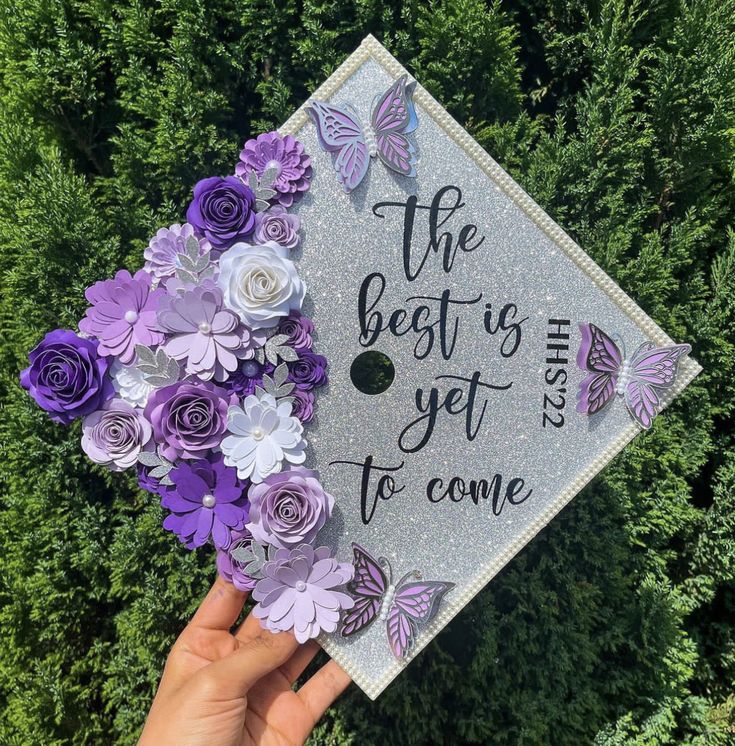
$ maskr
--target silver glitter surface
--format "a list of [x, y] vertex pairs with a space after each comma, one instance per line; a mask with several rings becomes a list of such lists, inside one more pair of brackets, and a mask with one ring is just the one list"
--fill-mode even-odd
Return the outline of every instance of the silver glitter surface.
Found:
[[[439, 122], [438, 108], [416, 105], [420, 124], [415, 136], [420, 154], [417, 179], [399, 177], [374, 158], [365, 181], [350, 196], [341, 191], [329, 155], [320, 149], [312, 122], [291, 128], [313, 158], [314, 176], [308, 196], [294, 208], [302, 218], [303, 241], [294, 258], [309, 291], [304, 311], [313, 318], [317, 332], [315, 349], [329, 358], [330, 385], [318, 394], [316, 419], [308, 429], [308, 466], [318, 470], [325, 488], [337, 498], [337, 511], [319, 539], [337, 550], [342, 560], [350, 560], [353, 541], [390, 560], [395, 580], [417, 568], [424, 578], [455, 582], [456, 586], [446, 597], [437, 621], [420, 637], [418, 650], [637, 432], [620, 398], [602, 415], [590, 418], [575, 411], [575, 394], [583, 375], [574, 362], [580, 341], [577, 323], [590, 320], [608, 332], [620, 334], [629, 350], [646, 339], [634, 313], [609, 296], [487, 174]], [[378, 271], [386, 277], [386, 288], [377, 306], [385, 324], [393, 310], [417, 308], [409, 296], [440, 296], [448, 287], [454, 300], [483, 299], [474, 305], [453, 307], [449, 317], [458, 319], [457, 345], [449, 361], [442, 358], [437, 338], [431, 355], [420, 361], [414, 356], [415, 332], [396, 337], [386, 329], [371, 348], [389, 355], [397, 371], [391, 388], [374, 397], [359, 392], [350, 380], [353, 359], [366, 349], [359, 343], [358, 293], [365, 276]], [[414, 193], [423, 206], [446, 184], [460, 187], [464, 204], [440, 229], [457, 239], [464, 224], [475, 224], [485, 243], [472, 253], [459, 252], [449, 274], [442, 269], [441, 257], [431, 252], [419, 277], [410, 283], [404, 275], [402, 261], [403, 211], [388, 208], [382, 220], [371, 211], [375, 202], [403, 202]], [[442, 375], [471, 377], [476, 370], [485, 382], [513, 385], [507, 390], [481, 390], [475, 404], [475, 425], [484, 400], [488, 405], [477, 436], [472, 442], [465, 435], [465, 414], [439, 413], [432, 437], [420, 451], [406, 454], [397, 446], [400, 433], [417, 415], [416, 390], [438, 388], [440, 400], [454, 384]], [[388, 646], [384, 624], [377, 621], [363, 633], [346, 641], [335, 634], [320, 642], [370, 696], [375, 698], [406, 664], [395, 661]], [[510, 480], [520, 478], [532, 495], [520, 505], [506, 503], [496, 516], [491, 499], [430, 502], [425, 491], [430, 479], [461, 477], [468, 486], [472, 480], [490, 480], [501, 474], [503, 493]], [[330, 100], [351, 103], [367, 121], [371, 102], [397, 77], [369, 55], [340, 84]], [[369, 455], [376, 466], [403, 466], [394, 479], [406, 488], [389, 500], [379, 500], [370, 524], [361, 521], [361, 469], [334, 461], [363, 462]], [[482, 322], [487, 302], [492, 305], [494, 322], [503, 305], [514, 302], [523, 321], [521, 343], [515, 355], [505, 358], [499, 353], [504, 334], [488, 335]], [[570, 320], [565, 385], [545, 383], [549, 318]], [[427, 210], [419, 210], [412, 244], [420, 252], [429, 242]], [[543, 426], [544, 394], [566, 403], [560, 411], [547, 403], [547, 413], [554, 419], [563, 414], [563, 427]], [[438, 302], [432, 302], [431, 322], [437, 319]], [[381, 472], [371, 480], [371, 496]]]

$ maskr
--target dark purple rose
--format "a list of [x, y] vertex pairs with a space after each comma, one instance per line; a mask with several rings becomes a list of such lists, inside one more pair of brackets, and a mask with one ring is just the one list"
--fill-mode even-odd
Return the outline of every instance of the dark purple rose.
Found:
[[298, 311], [293, 311], [290, 315], [281, 321], [278, 328], [278, 334], [285, 334], [289, 337], [285, 344], [291, 347], [297, 351], [311, 350], [313, 343], [312, 334], [314, 331], [314, 325], [310, 318], [303, 315]]
[[288, 249], [293, 249], [298, 246], [299, 238], [300, 218], [294, 214], [289, 214], [281, 205], [276, 205], [264, 212], [257, 213], [255, 218], [254, 243], [261, 244], [272, 241]]
[[193, 189], [194, 197], [187, 210], [187, 221], [193, 225], [198, 234], [209, 240], [214, 248], [225, 249], [238, 241], [244, 240], [252, 233], [255, 223], [255, 197], [251, 189], [239, 179], [233, 176], [225, 177], [210, 177], [199, 181]]
[[299, 354], [299, 360], [288, 363], [289, 372], [288, 380], [294, 383], [297, 388], [305, 391], [309, 391], [327, 383], [327, 375], [326, 373], [327, 361], [325, 357], [309, 351], [304, 351]]
[[153, 427], [155, 442], [162, 446], [162, 455], [172, 461], [178, 458], [193, 459], [202, 457], [219, 446], [227, 428], [227, 411], [230, 404], [236, 403], [237, 398], [215, 384], [204, 382], [180, 381], [174, 384], [155, 390], [150, 396], [145, 408], [145, 416]]
[[314, 411], [315, 396], [313, 392], [294, 388], [290, 395], [293, 400], [292, 409], [292, 415], [297, 418], [303, 423], [309, 422], [313, 419]]
[[237, 550], [248, 549], [252, 546], [252, 536], [247, 529], [230, 531], [230, 544], [225, 548], [217, 548], [217, 556], [216, 561], [218, 572], [223, 579], [231, 583], [240, 591], [252, 591], [258, 581], [245, 573], [243, 565], [237, 558], [232, 556], [233, 550], [237, 555]]
[[275, 169], [275, 180], [269, 185], [276, 193], [271, 202], [288, 208], [308, 190], [312, 174], [311, 159], [304, 151], [303, 144], [290, 135], [283, 136], [275, 131], [260, 134], [257, 138], [248, 140], [240, 154], [240, 161], [236, 167], [236, 176], [246, 180], [251, 172], [255, 172], [259, 178], [263, 176], [266, 170]]
[[254, 393], [257, 386], [262, 386], [264, 374], [271, 375], [276, 367], [269, 362], [260, 363], [254, 359], [249, 359], [241, 362], [237, 370], [232, 374], [228, 380], [221, 384], [226, 389], [237, 394], [239, 398], [243, 398]]
[[249, 516], [249, 505], [245, 492], [249, 482], [238, 479], [236, 469], [224, 465], [222, 454], [218, 454], [192, 463], [182, 462], [168, 474], [173, 484], [162, 496], [161, 505], [172, 512], [164, 521], [163, 528], [175, 532], [184, 545], [191, 549], [201, 546], [211, 537], [216, 547], [227, 547], [230, 543], [230, 530], [244, 528]]
[[250, 522], [247, 527], [254, 539], [260, 543], [282, 548], [291, 548], [303, 543], [312, 543], [318, 532], [330, 517], [334, 504], [334, 497], [325, 492], [317, 477], [316, 472], [300, 467], [294, 467], [282, 472], [268, 475], [261, 483], [252, 485], [249, 492], [250, 506]]
[[98, 343], [80, 337], [72, 331], [57, 329], [47, 334], [29, 355], [30, 366], [20, 373], [20, 382], [40, 407], [48, 412], [52, 420], [66, 425], [79, 416], [84, 416], [100, 408], [115, 392], [108, 373], [109, 359], [98, 356]]

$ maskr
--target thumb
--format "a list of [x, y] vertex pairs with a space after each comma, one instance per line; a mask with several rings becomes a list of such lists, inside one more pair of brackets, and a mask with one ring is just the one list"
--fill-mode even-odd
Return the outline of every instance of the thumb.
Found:
[[283, 664], [291, 657], [298, 646], [298, 642], [290, 632], [272, 633], [263, 629], [257, 636], [244, 642], [238, 640], [238, 648], [231, 654], [213, 663], [200, 671], [205, 687], [217, 698], [235, 698], [244, 696], [257, 681]]

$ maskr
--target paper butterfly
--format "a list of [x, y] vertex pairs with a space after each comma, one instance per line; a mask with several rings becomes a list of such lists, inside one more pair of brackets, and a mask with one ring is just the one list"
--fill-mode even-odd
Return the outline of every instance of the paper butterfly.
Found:
[[658, 391], [665, 391], [671, 388], [676, 377], [679, 359], [691, 351], [690, 345], [684, 344], [658, 348], [651, 342], [645, 342], [639, 346], [631, 358], [626, 358], [623, 343], [618, 344], [608, 335], [592, 323], [584, 323], [580, 325], [582, 341], [577, 358], [578, 367], [590, 373], [581, 383], [578, 398], [577, 411], [592, 415], [603, 409], [612, 399], [614, 394], [622, 396], [630, 413], [643, 428], [648, 429], [659, 410], [660, 401]]
[[415, 82], [407, 84], [407, 76], [403, 74], [374, 104], [370, 124], [363, 123], [351, 105], [339, 105], [313, 100], [307, 104], [307, 110], [314, 122], [321, 147], [327, 152], [335, 155], [334, 165], [339, 181], [345, 192], [350, 193], [359, 185], [367, 173], [371, 157], [377, 156], [387, 167], [405, 176], [414, 177], [417, 159], [415, 147], [406, 136], [417, 128], [418, 120], [412, 98]]
[[352, 636], [370, 625], [376, 618], [386, 622], [386, 629], [390, 648], [397, 659], [404, 660], [412, 649], [418, 632], [434, 618], [444, 595], [454, 587], [453, 583], [421, 580], [419, 573], [414, 571], [404, 576], [396, 585], [392, 585], [392, 573], [388, 560], [382, 557], [376, 560], [363, 548], [353, 542], [355, 576], [347, 587], [355, 602], [355, 606], [343, 618], [341, 633], [343, 637]]

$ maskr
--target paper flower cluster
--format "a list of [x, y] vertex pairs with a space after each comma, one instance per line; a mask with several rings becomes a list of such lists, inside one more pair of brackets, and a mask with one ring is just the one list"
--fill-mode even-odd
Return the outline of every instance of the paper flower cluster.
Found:
[[335, 499], [324, 491], [316, 473], [304, 468], [306, 441], [303, 428], [314, 416], [315, 390], [327, 383], [327, 359], [313, 351], [314, 324], [300, 312], [306, 290], [290, 254], [299, 244], [300, 217], [287, 211], [309, 188], [312, 162], [299, 141], [272, 131], [246, 142], [233, 176], [204, 178], [195, 185], [184, 223], [160, 229], [144, 251], [144, 267], [133, 274], [124, 269], [86, 289], [89, 306], [76, 331], [58, 329], [49, 333], [29, 355], [29, 366], [20, 373], [21, 384], [52, 419], [64, 425], [81, 418], [82, 448], [92, 461], [115, 471], [135, 468], [142, 488], [158, 496], [167, 512], [163, 525], [188, 549], [214, 544], [219, 574], [242, 590], [253, 590], [257, 616], [270, 631], [293, 630], [300, 641], [336, 630], [341, 610], [353, 607], [350, 597], [338, 589], [352, 578], [352, 564], [338, 562], [325, 547], [314, 548], [318, 533], [331, 517]]

